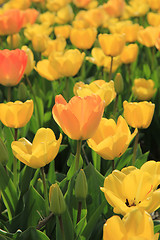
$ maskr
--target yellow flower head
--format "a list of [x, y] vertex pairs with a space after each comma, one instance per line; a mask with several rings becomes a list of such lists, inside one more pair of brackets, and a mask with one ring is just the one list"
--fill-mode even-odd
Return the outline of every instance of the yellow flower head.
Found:
[[143, 78], [138, 78], [140, 79], [135, 79], [134, 82], [134, 86], [132, 87], [132, 91], [136, 98], [141, 101], [150, 100], [153, 96], [155, 94], [156, 90], [154, 87], [154, 85], [155, 85], [153, 80], [149, 79], [150, 80], [147, 80]]
[[103, 33], [105, 34], [99, 34], [98, 37], [99, 42], [101, 47], [104, 52], [105, 55], [114, 57], [120, 54], [121, 53], [123, 48], [125, 44], [125, 34], [116, 34], [118, 33], [113, 34], [109, 34]]
[[83, 62], [83, 61], [85, 54], [86, 53], [82, 53], [77, 49], [68, 49], [70, 50], [66, 50], [63, 54], [63, 52], [53, 52], [49, 57], [50, 62], [54, 67], [57, 71], [60, 74], [64, 76], [75, 76], [78, 72]]
[[150, 213], [154, 211], [160, 207], [160, 190], [155, 190], [154, 192], [153, 185], [153, 179], [152, 175], [148, 172], [144, 170], [140, 169], [136, 169], [136, 168], [131, 166], [120, 170], [122, 171], [114, 170], [110, 175], [106, 177], [104, 183], [104, 187], [100, 189], [104, 192], [106, 198], [110, 205], [114, 207], [113, 211], [116, 213], [124, 215], [129, 212], [135, 209], [143, 209]]
[[97, 31], [96, 28], [92, 27], [88, 27], [90, 28], [73, 28], [71, 29], [70, 38], [71, 43], [77, 47], [77, 48], [82, 49], [90, 49], [94, 43], [97, 35]]
[[127, 64], [129, 64], [135, 61], [136, 61], [138, 53], [138, 45], [136, 44], [128, 44], [130, 45], [126, 45], [123, 49], [121, 53], [120, 58], [122, 62], [122, 63]]
[[34, 168], [39, 168], [44, 166], [49, 163], [55, 158], [58, 153], [62, 138], [62, 137], [61, 133], [60, 136], [58, 140], [56, 140], [54, 132], [51, 129], [47, 128], [40, 128], [37, 132], [33, 140], [33, 143], [29, 142], [26, 138], [22, 138], [17, 141], [13, 141], [11, 145], [14, 156], [19, 160], [28, 166]]
[[100, 96], [101, 98], [105, 103], [105, 107], [110, 104], [115, 97], [116, 97], [116, 93], [114, 87], [114, 82], [111, 80], [110, 82], [106, 82], [103, 80], [96, 80], [89, 84], [85, 84], [82, 82], [77, 82], [75, 85], [73, 90], [75, 95], [82, 97], [88, 96], [89, 95], [96, 94]]
[[0, 119], [5, 126], [13, 128], [19, 128], [23, 127], [27, 124], [31, 117], [33, 113], [33, 100], [28, 100], [25, 102], [17, 101], [13, 102], [3, 103], [0, 104]]
[[126, 216], [122, 219], [118, 216], [114, 216], [108, 219], [104, 225], [103, 230], [103, 240], [121, 240], [123, 239], [127, 240], [131, 239], [142, 240], [158, 240], [159, 234], [154, 234], [154, 225], [151, 216], [145, 211], [137, 209], [136, 209], [126, 214]]
[[141, 102], [130, 102], [124, 101], [123, 103], [124, 113], [124, 117], [129, 125], [134, 128], [148, 128], [152, 120], [154, 112], [155, 106], [155, 104], [153, 104], [150, 102], [145, 101]]
[[132, 135], [127, 124], [125, 120], [122, 116], [119, 116], [117, 123], [112, 119], [110, 119], [102, 118], [98, 128], [95, 133], [87, 142], [90, 148], [91, 148], [96, 152], [102, 157], [107, 160], [114, 160], [115, 157], [119, 157], [125, 152], [129, 145], [129, 144], [136, 134], [137, 132], [137, 128]]

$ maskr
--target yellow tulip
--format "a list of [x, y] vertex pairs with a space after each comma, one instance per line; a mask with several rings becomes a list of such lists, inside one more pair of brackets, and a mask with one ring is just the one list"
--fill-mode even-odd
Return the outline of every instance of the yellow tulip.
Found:
[[53, 52], [49, 57], [50, 62], [54, 67], [57, 71], [60, 74], [64, 76], [75, 76], [78, 72], [83, 62], [83, 61], [85, 54], [86, 53], [82, 53], [77, 49], [68, 49], [70, 50], [66, 50], [64, 53], [60, 52]]
[[153, 178], [151, 174], [141, 169], [137, 169], [133, 166], [129, 166], [121, 170], [122, 171], [114, 170], [110, 175], [105, 178], [104, 185], [101, 189], [104, 193], [107, 201], [112, 206], [115, 213], [124, 215], [129, 212], [135, 209], [143, 209], [150, 213], [154, 211], [160, 207], [160, 192], [158, 189], [156, 190], [153, 189]]
[[123, 239], [128, 240], [132, 239], [141, 240], [158, 240], [159, 235], [158, 233], [154, 235], [154, 225], [151, 216], [145, 211], [137, 209], [135, 209], [127, 214], [122, 220], [119, 216], [114, 216], [108, 219], [104, 225], [103, 228], [103, 240], [121, 240]]
[[158, 0], [148, 0], [149, 7], [153, 10], [159, 10], [160, 8], [160, 1]]
[[44, 166], [49, 163], [55, 158], [58, 153], [62, 138], [62, 137], [61, 133], [60, 136], [58, 140], [56, 140], [54, 132], [51, 129], [47, 128], [40, 128], [37, 132], [33, 140], [33, 143], [29, 142], [26, 138], [22, 138], [17, 141], [13, 141], [11, 145], [14, 156], [19, 160], [28, 166], [34, 168], [39, 168]]
[[54, 67], [54, 66], [51, 65], [48, 59], [44, 59], [38, 62], [36, 67], [34, 68], [39, 74], [41, 76], [44, 78], [45, 78], [50, 81], [56, 80], [60, 78], [61, 77], [63, 76], [61, 75], [60, 75]]
[[46, 6], [49, 11], [53, 12], [57, 12], [58, 10], [62, 8], [66, 5], [72, 1], [70, 0], [47, 0]]
[[65, 24], [72, 21], [74, 17], [73, 9], [72, 9], [71, 5], [68, 4], [63, 7], [64, 8], [59, 9], [57, 13], [56, 12], [56, 17], [55, 19], [56, 23], [61, 24]]
[[110, 119], [102, 118], [98, 128], [95, 133], [87, 142], [90, 148], [91, 148], [96, 152], [102, 157], [107, 160], [114, 160], [114, 158], [119, 157], [126, 151], [131, 141], [137, 133], [137, 129], [135, 129], [134, 133], [131, 134], [131, 133], [127, 124], [125, 120], [122, 116], [119, 116], [117, 123], [112, 119]]
[[71, 26], [69, 25], [62, 25], [54, 27], [54, 32], [57, 38], [58, 37], [62, 37], [66, 39], [69, 38], [71, 30]]
[[88, 96], [94, 94], [95, 94], [99, 95], [104, 102], [105, 103], [105, 107], [110, 104], [115, 97], [116, 97], [116, 93], [114, 87], [114, 82], [111, 80], [110, 82], [106, 82], [103, 80], [97, 80], [95, 81], [94, 81], [89, 84], [85, 84], [82, 82], [77, 82], [75, 85], [73, 90], [75, 95], [82, 97]]
[[147, 15], [147, 19], [149, 24], [152, 26], [159, 26], [160, 24], [160, 14], [159, 13], [149, 12]]
[[123, 49], [121, 53], [120, 58], [122, 62], [122, 63], [127, 64], [129, 64], [135, 61], [136, 61], [136, 60], [138, 53], [138, 45], [136, 44], [128, 44], [130, 45], [126, 45]]
[[42, 51], [42, 55], [46, 57], [47, 57], [54, 51], [63, 52], [65, 48], [66, 44], [66, 39], [65, 41], [64, 37], [58, 37], [58, 38], [53, 40], [49, 38], [47, 43], [47, 47], [43, 53]]
[[70, 39], [71, 43], [77, 47], [77, 48], [82, 49], [90, 49], [94, 43], [97, 35], [97, 31], [96, 28], [92, 27], [88, 28], [72, 28], [70, 34]]
[[45, 12], [40, 14], [38, 19], [41, 23], [45, 22], [48, 23], [49, 26], [54, 24], [55, 22], [55, 14], [56, 13], [47, 11]]
[[32, 40], [32, 44], [34, 51], [39, 52], [44, 52], [46, 50], [48, 42], [49, 39], [47, 35], [40, 34], [36, 34], [32, 37], [31, 42]]
[[[113, 58], [112, 68], [112, 72], [115, 72], [117, 69], [122, 63], [121, 58], [120, 60], [120, 55], [117, 56]], [[110, 72], [111, 61], [111, 57], [110, 56], [106, 56], [104, 60], [104, 71]]]
[[28, 100], [25, 102], [17, 101], [13, 102], [3, 103], [0, 104], [0, 119], [3, 124], [8, 127], [15, 128], [19, 128], [23, 127], [27, 124], [31, 117], [33, 113], [33, 100]]
[[28, 24], [25, 29], [24, 32], [25, 37], [29, 40], [32, 40], [33, 36], [38, 34], [43, 33], [43, 35], [45, 35], [49, 36], [53, 30], [53, 28], [49, 26], [48, 27], [48, 23], [45, 23], [41, 24]]
[[141, 101], [150, 100], [153, 96], [155, 94], [156, 90], [154, 87], [154, 85], [155, 85], [153, 80], [149, 79], [150, 80], [147, 80], [143, 78], [139, 78], [134, 80], [134, 86], [132, 87], [132, 91], [134, 95], [137, 99]]
[[146, 46], [147, 47], [153, 47], [155, 44], [156, 40], [158, 37], [159, 32], [159, 28], [157, 27], [156, 27], [149, 26], [147, 27], [146, 28], [139, 31], [137, 37], [138, 42]]
[[21, 39], [20, 35], [18, 34], [20, 33], [16, 33], [11, 36], [10, 34], [7, 38], [7, 42], [9, 46], [9, 48], [14, 49], [19, 48], [20, 43]]
[[134, 128], [148, 128], [152, 120], [154, 112], [155, 106], [156, 105], [150, 102], [145, 101], [141, 102], [130, 102], [124, 101], [123, 103], [124, 113], [124, 117], [129, 125]]
[[87, 60], [92, 63], [95, 64], [100, 67], [100, 66], [104, 66], [104, 62], [106, 57], [102, 49], [100, 48], [94, 47], [96, 48], [92, 48], [91, 53], [92, 56], [90, 57], [86, 56], [86, 60]]
[[123, 48], [125, 44], [125, 35], [123, 34], [118, 34], [114, 33], [116, 34], [99, 34], [98, 37], [99, 42], [102, 49], [104, 51], [105, 55], [114, 57], [120, 54], [121, 53]]
[[123, 26], [120, 31], [120, 33], [124, 33], [125, 35], [126, 42], [135, 42], [137, 40], [137, 36], [138, 32], [141, 28], [142, 27], [138, 24], [130, 24]]
[[29, 75], [33, 69], [35, 65], [34, 56], [32, 50], [26, 46], [22, 46], [21, 50], [25, 51], [27, 55], [27, 65], [25, 69], [24, 74]]

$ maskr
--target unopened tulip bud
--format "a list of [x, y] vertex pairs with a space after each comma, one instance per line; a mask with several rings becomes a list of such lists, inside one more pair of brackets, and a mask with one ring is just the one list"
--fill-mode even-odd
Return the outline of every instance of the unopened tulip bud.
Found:
[[44, 52], [46, 50], [47, 46], [48, 39], [47, 36], [41, 35], [43, 34], [37, 34], [39, 35], [34, 35], [32, 39], [32, 43], [33, 49], [37, 52]]
[[121, 74], [119, 73], [117, 73], [114, 80], [114, 85], [116, 93], [119, 94], [123, 92], [124, 86], [123, 78]]
[[14, 49], [18, 48], [20, 44], [21, 38], [19, 34], [20, 33], [16, 33], [12, 35], [9, 35], [7, 38], [7, 42], [9, 46], [10, 49]]
[[51, 210], [53, 214], [58, 215], [59, 215], [63, 214], [66, 210], [66, 204], [62, 193], [60, 188], [59, 187], [57, 183], [56, 184], [52, 184], [49, 191], [49, 195], [50, 209]]
[[35, 65], [34, 56], [32, 51], [31, 50], [31, 49], [24, 45], [25, 46], [22, 46], [21, 50], [25, 51], [25, 52], [27, 55], [27, 65], [25, 69], [24, 74], [29, 75], [30, 73], [33, 69]]
[[81, 169], [78, 174], [76, 179], [75, 188], [75, 195], [77, 199], [81, 201], [85, 199], [86, 199], [88, 192], [88, 186], [86, 176], [83, 170], [84, 169]]
[[1, 138], [0, 139], [0, 163], [5, 166], [7, 163], [9, 159], [8, 151], [6, 147]]
[[23, 82], [21, 82], [18, 87], [18, 91], [17, 96], [18, 94], [18, 99], [23, 102], [27, 100], [28, 98], [29, 97], [27, 88]]

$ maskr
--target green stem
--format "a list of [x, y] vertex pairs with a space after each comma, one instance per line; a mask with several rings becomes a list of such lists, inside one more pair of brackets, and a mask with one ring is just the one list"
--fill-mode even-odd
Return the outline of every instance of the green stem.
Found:
[[139, 132], [137, 132], [135, 139], [133, 152], [132, 165], [134, 166], [135, 165], [136, 155], [138, 143], [139, 137]]
[[113, 112], [114, 117], [117, 111], [118, 102], [119, 94], [117, 93], [115, 100]]
[[38, 117], [38, 121], [39, 127], [41, 126], [40, 115], [37, 101], [36, 96], [34, 92], [30, 81], [27, 75], [25, 73], [25, 78], [29, 86], [34, 99], [37, 110]]
[[13, 50], [13, 34], [11, 34], [10, 37], [11, 37], [11, 41], [10, 46], [11, 50]]
[[63, 225], [62, 216], [60, 214], [58, 217], [61, 231], [62, 236], [62, 240], [66, 240], [65, 239], [64, 226]]
[[[17, 183], [17, 159], [18, 158], [14, 157], [13, 162], [13, 181], [16, 187]], [[15, 133], [14, 140], [17, 141], [18, 131], [17, 127], [16, 129], [15, 127]]]
[[113, 158], [112, 163], [112, 171], [115, 170], [115, 163]]
[[78, 203], [78, 208], [77, 219], [77, 223], [80, 221], [81, 217], [82, 203], [80, 200]]
[[113, 56], [110, 56], [111, 58], [110, 70], [109, 75], [109, 81], [110, 81], [112, 77], [112, 73], [113, 61]]
[[48, 195], [47, 191], [46, 182], [45, 174], [44, 167], [41, 167], [42, 180], [43, 184], [44, 192], [45, 205], [46, 209], [46, 216], [48, 216], [49, 212], [49, 208]]
[[11, 87], [9, 85], [7, 88], [7, 102], [10, 102], [11, 100]]
[[79, 169], [79, 161], [80, 157], [81, 149], [82, 140], [77, 140], [77, 146], [76, 159], [76, 171], [80, 170]]

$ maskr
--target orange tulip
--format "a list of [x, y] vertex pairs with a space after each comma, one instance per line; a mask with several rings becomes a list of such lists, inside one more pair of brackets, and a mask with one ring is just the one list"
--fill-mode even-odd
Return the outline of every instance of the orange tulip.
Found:
[[0, 15], [0, 35], [5, 35], [17, 33], [20, 31], [23, 26], [24, 17], [24, 13], [18, 9], [12, 9], [8, 10], [4, 13]]
[[5, 50], [0, 50], [0, 84], [4, 85], [5, 86], [13, 86], [17, 85], [20, 81], [22, 77], [26, 67], [27, 63], [27, 55], [24, 51], [19, 49], [13, 50], [3, 49]]
[[67, 103], [65, 99], [64, 99], [62, 95], [57, 95], [55, 99], [55, 104], [53, 107], [52, 112], [54, 119], [57, 123], [62, 129], [66, 135], [72, 139], [77, 140], [84, 140], [89, 138], [92, 137], [98, 126], [102, 117], [104, 109], [104, 103], [98, 95], [93, 95], [82, 98], [77, 96], [75, 96]]
[[23, 27], [27, 25], [28, 24], [34, 24], [39, 14], [39, 13], [36, 9], [32, 8], [28, 8], [30, 9], [26, 9], [24, 12], [24, 16]]

